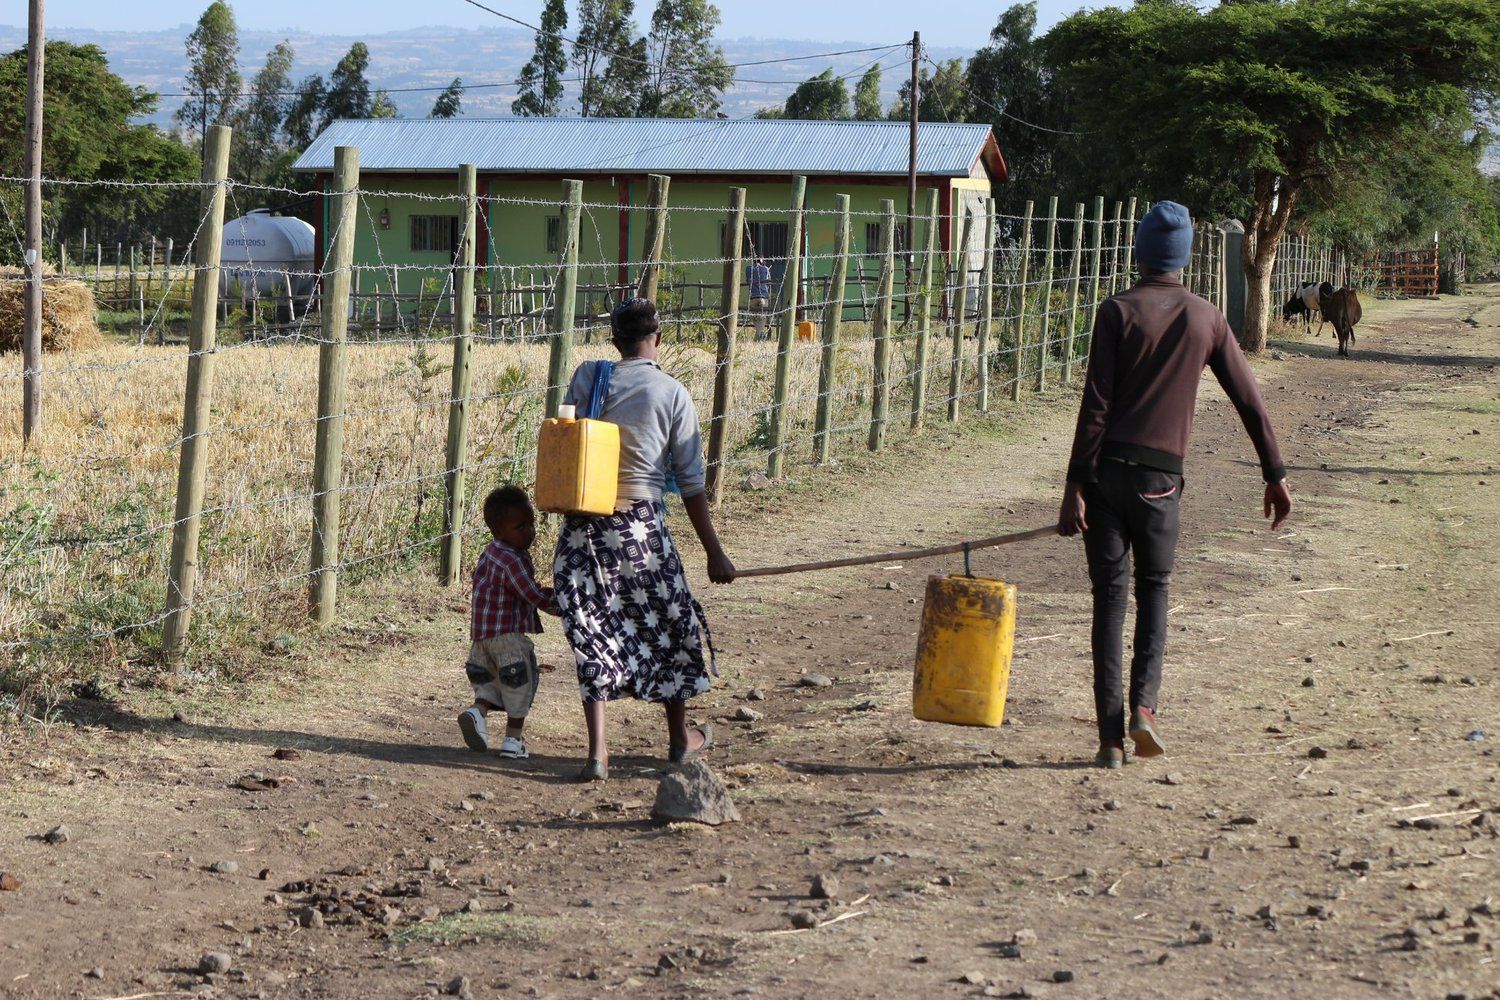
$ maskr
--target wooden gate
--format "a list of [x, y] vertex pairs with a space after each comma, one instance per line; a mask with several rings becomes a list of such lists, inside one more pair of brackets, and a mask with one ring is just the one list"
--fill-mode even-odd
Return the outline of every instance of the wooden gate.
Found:
[[1430, 247], [1418, 250], [1393, 251], [1381, 254], [1367, 264], [1367, 268], [1379, 275], [1377, 288], [1391, 290], [1403, 295], [1418, 296], [1437, 295], [1439, 286], [1439, 270], [1438, 247], [1435, 241]]

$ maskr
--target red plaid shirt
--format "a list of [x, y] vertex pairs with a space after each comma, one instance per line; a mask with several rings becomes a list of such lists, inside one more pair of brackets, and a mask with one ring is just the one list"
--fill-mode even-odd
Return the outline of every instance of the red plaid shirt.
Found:
[[542, 633], [538, 608], [557, 614], [553, 588], [540, 586], [536, 581], [533, 563], [528, 553], [514, 549], [494, 539], [486, 547], [472, 574], [471, 639], [478, 641], [509, 633]]

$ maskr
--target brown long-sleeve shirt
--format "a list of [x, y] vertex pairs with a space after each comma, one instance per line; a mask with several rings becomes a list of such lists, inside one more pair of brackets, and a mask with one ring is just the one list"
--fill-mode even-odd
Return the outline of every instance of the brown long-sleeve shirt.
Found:
[[1222, 313], [1210, 303], [1186, 290], [1178, 275], [1155, 275], [1143, 278], [1130, 289], [1103, 302], [1097, 311], [1087, 374], [1068, 471], [1069, 482], [1095, 482], [1100, 457], [1119, 458], [1180, 475], [1190, 435], [1201, 374], [1209, 366], [1238, 413], [1257, 451], [1264, 479], [1270, 484], [1284, 479], [1285, 469], [1257, 383]]

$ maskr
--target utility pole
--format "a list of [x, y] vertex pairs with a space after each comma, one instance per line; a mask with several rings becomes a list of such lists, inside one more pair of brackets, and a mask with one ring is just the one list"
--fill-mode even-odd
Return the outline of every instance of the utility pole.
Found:
[[905, 319], [910, 320], [912, 305], [912, 292], [913, 258], [917, 189], [918, 122], [920, 99], [920, 76], [919, 71], [921, 47], [919, 31], [914, 31], [911, 46], [908, 189], [908, 198], [905, 246], [903, 252], [905, 263], [904, 277], [905, 283], [903, 298], [905, 305]]
[[25, 247], [23, 252], [26, 282], [24, 309], [23, 355], [23, 443], [28, 442], [40, 423], [42, 350], [41, 325], [43, 298], [41, 244], [42, 213], [41, 180], [44, 62], [44, 0], [29, 0], [28, 43], [28, 81], [25, 146], [27, 182], [25, 213]]

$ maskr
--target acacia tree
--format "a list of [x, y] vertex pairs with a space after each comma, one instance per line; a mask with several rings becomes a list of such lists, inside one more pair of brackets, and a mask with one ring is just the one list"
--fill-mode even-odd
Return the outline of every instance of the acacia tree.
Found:
[[438, 96], [430, 113], [430, 117], [439, 118], [452, 118], [461, 115], [462, 97], [464, 90], [461, 79], [456, 76], [446, 89]]
[[524, 116], [555, 116], [560, 113], [563, 94], [562, 78], [567, 66], [567, 57], [561, 33], [567, 26], [567, 12], [564, 0], [546, 0], [541, 16], [532, 58], [524, 65], [516, 82], [519, 89], [518, 97], [512, 103], [512, 114]]
[[1493, 101], [1500, 79], [1500, 0], [1292, 0], [1286, 3], [1233, 3], [1202, 11], [1159, 2], [1074, 14], [1057, 25], [1043, 40], [1050, 63], [1058, 69], [1090, 147], [1113, 158], [1120, 178], [1156, 197], [1171, 197], [1215, 211], [1228, 208], [1240, 217], [1246, 230], [1240, 261], [1250, 282], [1242, 344], [1248, 352], [1263, 349], [1270, 312], [1270, 283], [1277, 245], [1305, 191], [1327, 181], [1350, 159], [1382, 155], [1413, 128], [1432, 130], [1438, 122], [1468, 121], [1476, 105]]
[[843, 120], [849, 118], [849, 94], [844, 80], [834, 75], [831, 68], [801, 83], [788, 98], [785, 104], [784, 117], [790, 119], [815, 120]]
[[209, 125], [229, 123], [240, 97], [242, 78], [237, 68], [239, 46], [236, 22], [231, 7], [221, 0], [215, 0], [203, 13], [186, 40], [185, 46], [189, 67], [186, 77], [186, 90], [192, 94], [178, 109], [175, 116], [178, 122], [199, 135], [201, 152]]
[[728, 65], [721, 47], [713, 43], [713, 36], [721, 21], [720, 9], [705, 0], [658, 0], [644, 47], [647, 59], [638, 113], [644, 117], [688, 118], [713, 117], [721, 110], [723, 94], [733, 82], [735, 72]]
[[884, 117], [880, 91], [882, 80], [882, 69], [879, 62], [866, 71], [861, 77], [855, 89], [853, 116], [856, 120], [870, 121], [879, 120]]

